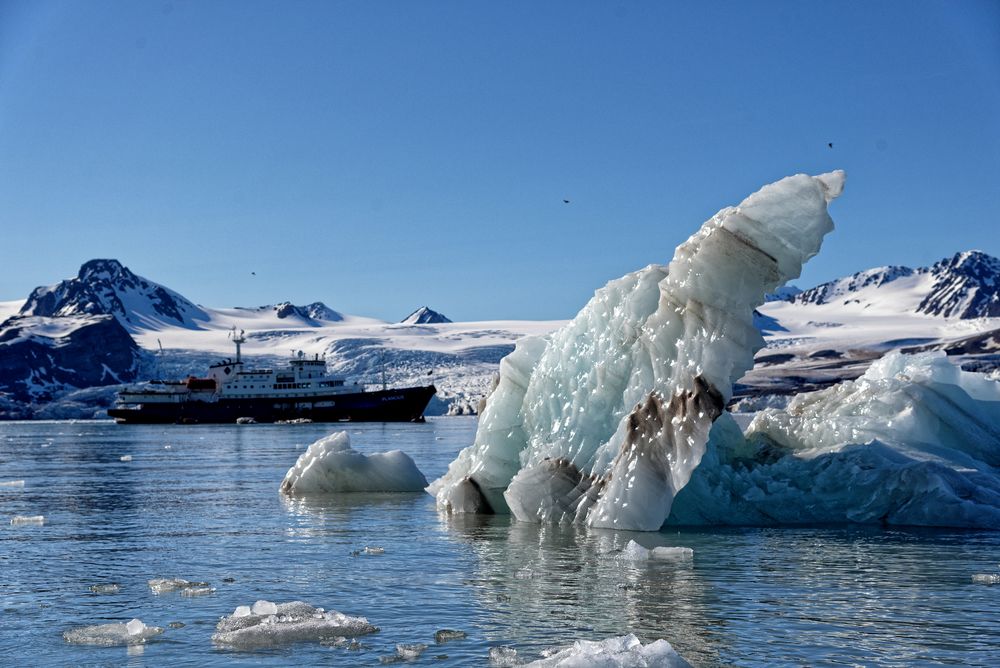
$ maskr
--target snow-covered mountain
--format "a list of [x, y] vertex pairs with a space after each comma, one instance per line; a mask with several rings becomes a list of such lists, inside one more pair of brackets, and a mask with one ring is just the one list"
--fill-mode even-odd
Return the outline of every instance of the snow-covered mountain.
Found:
[[854, 304], [863, 309], [875, 308], [896, 311], [903, 310], [950, 318], [1000, 317], [1000, 260], [979, 251], [966, 251], [940, 261], [929, 267], [913, 268], [898, 266], [879, 267], [826, 283], [796, 295], [792, 301], [801, 304], [833, 304], [838, 302], [846, 306]]
[[400, 324], [408, 324], [412, 325], [421, 324], [440, 324], [454, 322], [442, 314], [433, 310], [426, 306], [422, 306], [402, 320]]
[[966, 368], [985, 371], [1000, 366], [1000, 346], [992, 347], [1000, 330], [1000, 260], [979, 251], [966, 251], [926, 267], [885, 266], [864, 271], [808, 289], [789, 301], [771, 301], [759, 307], [757, 323], [765, 335], [766, 347], [756, 355], [756, 366], [741, 380], [737, 395], [786, 394], [820, 387], [862, 375], [872, 361], [893, 350], [912, 351], [938, 349], [958, 358]]
[[315, 302], [302, 306], [295, 305], [290, 302], [284, 302], [274, 305], [266, 305], [254, 308], [247, 308], [237, 307], [237, 310], [243, 310], [257, 314], [272, 312], [279, 319], [286, 319], [290, 326], [296, 321], [305, 325], [315, 327], [320, 326], [324, 323], [340, 322], [344, 320], [343, 315], [327, 306], [322, 302]]
[[208, 317], [205, 311], [177, 293], [135, 274], [115, 259], [94, 259], [83, 264], [76, 277], [64, 280], [54, 285], [39, 287], [33, 291], [19, 311], [20, 315], [29, 316], [58, 317], [84, 315], [113, 315], [131, 334], [143, 329], [155, 329], [165, 326], [179, 326], [196, 330]]

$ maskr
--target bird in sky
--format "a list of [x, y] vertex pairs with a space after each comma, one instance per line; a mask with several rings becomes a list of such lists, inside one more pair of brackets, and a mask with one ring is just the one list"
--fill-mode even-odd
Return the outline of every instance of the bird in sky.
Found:
[[828, 147], [832, 149], [833, 148], [833, 144], [834, 143], [830, 142], [828, 143]]
[[569, 204], [570, 202], [570, 200], [568, 199], [563, 199], [563, 203], [565, 204]]

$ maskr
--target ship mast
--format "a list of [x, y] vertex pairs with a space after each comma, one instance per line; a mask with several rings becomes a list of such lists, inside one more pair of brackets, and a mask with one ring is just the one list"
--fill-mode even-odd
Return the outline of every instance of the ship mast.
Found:
[[246, 330], [240, 330], [239, 334], [236, 333], [236, 327], [234, 325], [230, 334], [231, 339], [236, 346], [236, 364], [241, 364], [241, 346], [246, 340], [244, 335]]

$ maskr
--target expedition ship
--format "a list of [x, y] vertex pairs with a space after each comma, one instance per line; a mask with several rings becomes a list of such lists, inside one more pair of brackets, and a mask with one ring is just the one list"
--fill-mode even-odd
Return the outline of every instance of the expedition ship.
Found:
[[245, 340], [242, 332], [232, 338], [236, 346], [236, 358], [210, 365], [207, 378], [190, 377], [182, 381], [152, 381], [120, 391], [115, 405], [107, 414], [119, 423], [171, 423], [188, 424], [199, 423], [274, 422], [285, 420], [311, 420], [317, 422], [350, 421], [423, 421], [423, 412], [436, 391], [434, 385], [368, 391], [361, 385], [327, 373], [326, 362], [317, 355], [311, 360], [299, 352], [286, 367], [275, 369], [245, 369], [241, 356], [241, 345]]

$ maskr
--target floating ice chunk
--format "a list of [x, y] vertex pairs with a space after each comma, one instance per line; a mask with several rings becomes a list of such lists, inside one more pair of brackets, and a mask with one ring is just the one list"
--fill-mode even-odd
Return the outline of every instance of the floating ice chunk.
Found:
[[652, 548], [650, 558], [654, 560], [688, 560], [693, 558], [693, 549], [685, 547], [669, 547], [662, 546]]
[[132, 455], [124, 455], [120, 457], [120, 461], [125, 462], [131, 462], [133, 459]]
[[620, 637], [612, 638], [602, 641], [577, 640], [573, 645], [543, 659], [527, 664], [536, 668], [576, 668], [580, 667], [597, 668], [640, 668], [644, 667], [669, 668], [689, 668], [690, 664], [680, 656], [666, 640], [659, 639], [644, 646], [633, 633]]
[[44, 515], [26, 516], [16, 515], [10, 521], [11, 526], [23, 526], [28, 525], [39, 526], [44, 525], [45, 521]]
[[383, 555], [385, 551], [383, 547], [375, 546], [367, 546], [363, 549], [363, 553], [367, 555]]
[[435, 642], [439, 644], [454, 640], [463, 639], [467, 637], [467, 633], [460, 630], [442, 629], [435, 632]]
[[259, 600], [254, 603], [251, 609], [252, 614], [260, 616], [263, 615], [275, 615], [278, 611], [277, 605], [272, 602], [264, 600]]
[[422, 643], [415, 644], [397, 644], [396, 647], [397, 655], [404, 660], [409, 661], [417, 659], [426, 650], [428, 646]]
[[0, 487], [11, 488], [22, 488], [26, 485], [24, 480], [12, 480], [10, 481], [0, 481]]
[[114, 623], [80, 627], [68, 630], [63, 633], [63, 637], [66, 642], [73, 644], [95, 645], [102, 646], [120, 646], [142, 644], [151, 638], [162, 633], [164, 629], [160, 627], [148, 626], [138, 619], [133, 619], [126, 623]]
[[102, 584], [97, 584], [89, 586], [89, 590], [94, 593], [101, 594], [116, 594], [120, 592], [121, 588], [119, 584], [115, 583], [104, 583]]
[[366, 456], [352, 449], [347, 432], [339, 432], [313, 442], [288, 471], [280, 486], [281, 492], [292, 495], [301, 495], [358, 492], [420, 492], [427, 484], [426, 479], [408, 455], [398, 450]]
[[489, 648], [489, 663], [493, 666], [502, 666], [506, 667], [518, 665], [518, 658], [516, 649], [508, 646], [498, 646]]
[[630, 561], [644, 561], [650, 559], [650, 550], [640, 545], [631, 539], [624, 549], [621, 554], [621, 558]]
[[989, 585], [1000, 584], [1000, 574], [975, 574], [971, 577], [973, 582], [979, 584], [985, 584]]
[[427, 488], [441, 509], [450, 512], [510, 512], [523, 521], [572, 521], [605, 528], [658, 530], [668, 516], [675, 496], [686, 485], [705, 452], [710, 427], [730, 397], [733, 383], [753, 365], [753, 354], [764, 342], [753, 323], [753, 309], [780, 284], [799, 275], [802, 264], [819, 250], [823, 236], [833, 228], [826, 205], [843, 190], [842, 171], [814, 177], [798, 175], [773, 183], [747, 198], [739, 207], [723, 209], [677, 249], [668, 267], [653, 265], [605, 285], [569, 324], [546, 338], [524, 338], [501, 363], [500, 378], [481, 415], [474, 444], [460, 453], [444, 475]]
[[252, 611], [250, 606], [243, 605], [237, 607], [233, 613], [232, 618], [236, 618], [245, 617], [251, 615]]
[[180, 595], [187, 597], [192, 597], [208, 595], [213, 593], [217, 590], [212, 587], [196, 586], [191, 587], [185, 587], [180, 590]]
[[325, 611], [300, 601], [277, 604], [265, 601], [259, 601], [254, 604], [253, 610], [275, 610], [265, 614], [252, 613], [248, 615], [242, 613], [243, 605], [232, 615], [221, 618], [212, 637], [214, 643], [243, 648], [268, 647], [297, 642], [315, 642], [330, 641], [340, 637], [352, 637], [379, 631], [363, 617], [352, 617], [336, 611]]
[[148, 581], [148, 584], [153, 594], [162, 594], [192, 588], [201, 588], [208, 587], [210, 583], [204, 582], [194, 582], [179, 578], [156, 578]]

